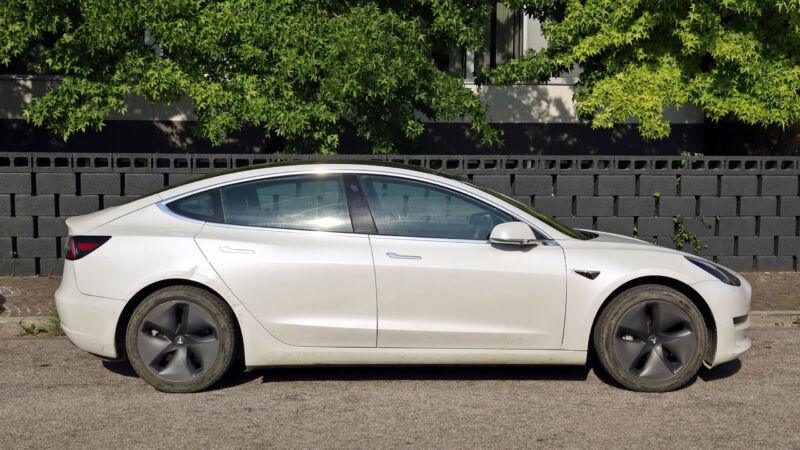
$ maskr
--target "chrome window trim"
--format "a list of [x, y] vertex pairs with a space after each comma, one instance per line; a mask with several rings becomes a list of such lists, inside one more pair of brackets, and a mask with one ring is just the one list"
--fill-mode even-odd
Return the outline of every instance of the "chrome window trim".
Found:
[[[306, 169], [267, 174], [256, 175], [212, 184], [164, 199], [156, 203], [160, 209], [169, 211], [166, 204], [184, 197], [200, 192], [230, 185], [266, 179], [300, 175], [317, 174], [356, 174], [393, 176], [431, 184], [455, 191], [482, 203], [490, 205], [508, 214], [517, 220], [525, 223], [547, 238], [542, 242], [553, 242], [546, 245], [558, 245], [556, 240], [531, 221], [519, 216], [516, 212], [512, 211], [501, 203], [492, 199], [486, 199], [459, 187], [446, 183], [405, 173], [399, 173], [378, 169], [333, 169], [324, 168], [320, 169]], [[485, 243], [489, 240], [469, 240], [387, 235], [376, 234], [377, 236], [448, 241], [478, 243]], [[283, 228], [274, 228], [224, 224], [213, 222], [198, 221], [196, 222], [232, 227], [240, 227], [260, 229], [305, 231], [306, 232], [328, 232], [320, 230], [302, 230]], [[186, 220], [197, 221], [171, 212], [173, 216]], [[351, 232], [330, 232], [340, 234], [356, 234]]]

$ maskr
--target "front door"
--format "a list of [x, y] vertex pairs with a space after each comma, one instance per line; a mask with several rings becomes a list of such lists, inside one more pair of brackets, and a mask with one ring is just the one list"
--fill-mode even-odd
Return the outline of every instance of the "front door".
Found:
[[361, 179], [379, 234], [370, 236], [375, 266], [378, 308], [378, 347], [537, 349], [560, 349], [563, 330], [566, 290], [565, 263], [562, 248], [556, 245], [540, 245], [532, 247], [490, 245], [487, 238], [495, 224], [516, 220], [506, 213], [466, 195], [435, 185], [402, 178], [362, 175]]

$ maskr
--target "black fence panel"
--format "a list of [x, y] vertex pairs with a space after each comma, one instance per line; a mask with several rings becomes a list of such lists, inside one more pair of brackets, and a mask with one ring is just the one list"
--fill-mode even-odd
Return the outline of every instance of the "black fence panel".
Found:
[[[346, 161], [363, 160], [398, 163], [457, 174], [513, 197], [571, 226], [619, 233], [674, 248], [676, 235], [697, 236], [699, 254], [741, 271], [797, 271], [800, 252], [800, 157], [566, 156], [335, 155], [241, 154], [0, 153], [0, 275], [45, 275], [61, 273], [66, 218], [110, 207], [163, 187], [206, 174], [268, 163], [298, 160]], [[693, 252], [693, 242], [686, 242], [681, 249]]]

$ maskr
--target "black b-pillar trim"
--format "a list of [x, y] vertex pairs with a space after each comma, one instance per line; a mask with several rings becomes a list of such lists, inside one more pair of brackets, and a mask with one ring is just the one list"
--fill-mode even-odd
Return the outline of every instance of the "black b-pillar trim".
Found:
[[377, 230], [366, 199], [364, 191], [357, 175], [353, 174], [343, 174], [343, 181], [347, 198], [348, 207], [353, 227], [353, 233], [373, 234], [377, 234]]

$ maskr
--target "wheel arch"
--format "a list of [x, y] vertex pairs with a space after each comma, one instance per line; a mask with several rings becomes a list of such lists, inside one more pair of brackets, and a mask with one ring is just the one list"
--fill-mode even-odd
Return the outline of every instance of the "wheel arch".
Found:
[[123, 309], [117, 322], [114, 338], [115, 347], [120, 360], [127, 359], [127, 354], [125, 344], [125, 334], [128, 323], [134, 311], [139, 304], [152, 293], [167, 287], [178, 286], [192, 286], [206, 291], [216, 296], [222, 300], [226, 307], [230, 309], [233, 317], [236, 338], [234, 354], [234, 358], [241, 359], [243, 355], [243, 341], [241, 328], [238, 318], [226, 300], [218, 292], [206, 285], [199, 282], [187, 279], [174, 278], [154, 282], [144, 287], [131, 297]]
[[689, 285], [679, 280], [673, 278], [662, 276], [646, 276], [629, 280], [618, 287], [607, 296], [596, 313], [593, 319], [589, 335], [588, 352], [593, 354], [594, 350], [593, 336], [598, 319], [607, 306], [620, 294], [632, 288], [643, 285], [652, 284], [665, 286], [676, 290], [680, 292], [692, 301], [701, 313], [705, 324], [709, 331], [709, 340], [704, 361], [713, 361], [716, 347], [716, 323], [710, 308], [705, 299], [695, 290]]

